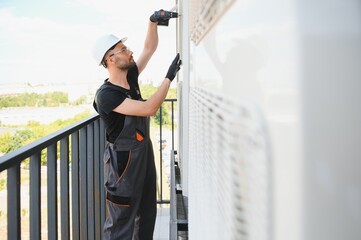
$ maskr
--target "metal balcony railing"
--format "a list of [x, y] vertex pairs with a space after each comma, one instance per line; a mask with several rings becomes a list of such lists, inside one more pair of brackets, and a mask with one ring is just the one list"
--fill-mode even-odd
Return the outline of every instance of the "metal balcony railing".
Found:
[[[46, 234], [46, 239], [90, 239], [101, 239], [102, 227], [105, 217], [105, 205], [103, 181], [103, 153], [105, 145], [105, 127], [98, 115], [83, 120], [27, 145], [5, 155], [0, 158], [0, 172], [7, 170], [7, 239], [21, 239], [21, 170], [21, 164], [25, 159], [30, 159], [29, 164], [30, 183], [29, 190], [30, 194], [29, 219], [30, 239], [40, 239]], [[41, 187], [41, 153], [46, 153], [47, 197], [47, 234], [42, 231], [41, 208], [42, 204], [41, 199], [42, 194]], [[158, 174], [158, 203], [170, 203], [169, 199], [163, 199], [163, 177], [162, 136], [162, 124], [160, 124], [159, 135], [159, 149], [160, 153]], [[171, 104], [172, 148], [174, 150], [174, 104], [177, 99], [166, 99], [164, 104]], [[161, 123], [163, 123], [162, 108], [161, 106], [159, 117]]]

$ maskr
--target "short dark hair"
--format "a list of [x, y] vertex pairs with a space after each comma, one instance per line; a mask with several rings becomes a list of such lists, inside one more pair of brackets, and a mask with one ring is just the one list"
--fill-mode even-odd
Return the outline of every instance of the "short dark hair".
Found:
[[107, 62], [105, 58], [104, 60], [105, 55], [111, 50], [113, 50], [116, 46], [118, 44], [113, 45], [110, 49], [109, 47], [108, 51], [104, 54], [104, 56], [102, 60], [101, 63], [104, 68], [107, 68]]

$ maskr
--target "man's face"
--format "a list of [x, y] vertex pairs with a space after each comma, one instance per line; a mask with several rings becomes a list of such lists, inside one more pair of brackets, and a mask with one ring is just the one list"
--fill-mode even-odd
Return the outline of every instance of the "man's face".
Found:
[[116, 65], [120, 70], [127, 70], [131, 67], [135, 65], [135, 62], [133, 58], [133, 52], [126, 47], [122, 42], [121, 42], [116, 45], [116, 46], [110, 53], [108, 58], [112, 58]]

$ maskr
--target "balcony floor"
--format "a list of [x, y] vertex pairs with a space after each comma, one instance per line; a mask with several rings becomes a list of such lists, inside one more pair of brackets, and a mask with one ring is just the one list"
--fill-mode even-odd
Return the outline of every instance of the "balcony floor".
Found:
[[153, 238], [153, 240], [169, 240], [169, 229], [170, 211], [169, 204], [161, 204], [163, 205], [158, 205], [157, 212], [157, 216], [155, 228]]

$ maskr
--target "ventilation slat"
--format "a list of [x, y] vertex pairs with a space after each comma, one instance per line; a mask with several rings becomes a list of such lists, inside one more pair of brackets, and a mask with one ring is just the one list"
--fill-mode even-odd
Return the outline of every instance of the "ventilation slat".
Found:
[[197, 0], [192, 0], [194, 1], [190, 1], [190, 12], [189, 10], [190, 18], [190, 36], [192, 41], [197, 45], [206, 34], [212, 26], [229, 7], [235, 0], [205, 0], [201, 1]]
[[235, 102], [200, 88], [193, 88], [190, 92], [190, 141], [189, 196], [189, 234], [192, 239], [269, 239], [270, 210], [269, 191], [270, 181], [267, 137], [264, 122], [256, 107], [250, 104]]

